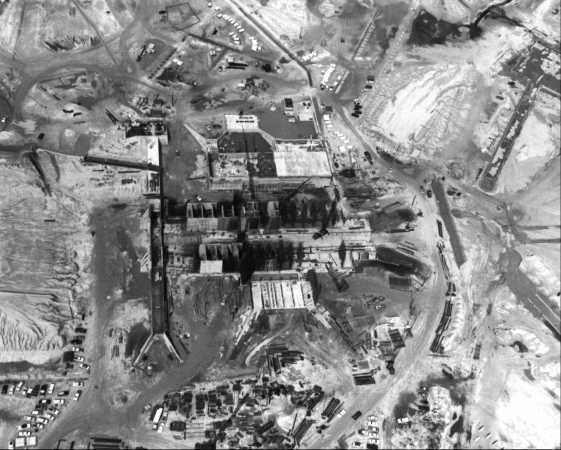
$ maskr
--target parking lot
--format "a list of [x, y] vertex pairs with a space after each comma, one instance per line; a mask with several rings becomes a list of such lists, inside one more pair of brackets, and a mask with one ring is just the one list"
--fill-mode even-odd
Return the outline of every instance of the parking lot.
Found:
[[[15, 448], [34, 447], [43, 432], [72, 404], [79, 401], [89, 376], [90, 366], [86, 360], [84, 345], [87, 329], [81, 321], [75, 328], [72, 336], [63, 352], [57, 371], [42, 379], [29, 380], [7, 379], [0, 384], [0, 395], [21, 400], [31, 400], [26, 403], [34, 404], [24, 415], [14, 431], [8, 444], [8, 448]], [[85, 320], [85, 314], [81, 317]]]

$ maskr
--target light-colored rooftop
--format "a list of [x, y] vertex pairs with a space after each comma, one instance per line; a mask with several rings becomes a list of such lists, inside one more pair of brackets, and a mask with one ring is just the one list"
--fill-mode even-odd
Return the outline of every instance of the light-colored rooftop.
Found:
[[328, 157], [325, 151], [309, 151], [295, 147], [287, 151], [278, 151], [273, 154], [278, 177], [327, 177], [331, 176], [331, 172]]
[[287, 273], [285, 278], [282, 272], [274, 274], [269, 280], [266, 276], [261, 276], [251, 282], [252, 297], [254, 309], [258, 311], [263, 310], [304, 309], [314, 309], [313, 293], [311, 283], [300, 276], [294, 276], [294, 273]]
[[226, 129], [229, 131], [259, 131], [259, 120], [257, 116], [253, 115], [225, 115], [226, 125]]
[[223, 271], [223, 261], [221, 260], [202, 260], [200, 263], [200, 273], [212, 274], [217, 273], [222, 273]]

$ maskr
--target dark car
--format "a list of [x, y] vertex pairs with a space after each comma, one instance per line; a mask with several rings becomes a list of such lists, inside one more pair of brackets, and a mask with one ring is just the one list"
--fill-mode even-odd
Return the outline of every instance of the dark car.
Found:
[[313, 234], [312, 239], [316, 240], [321, 238], [328, 234], [328, 230], [324, 228], [319, 231]]
[[359, 419], [358, 418], [362, 416], [362, 412], [361, 411], [357, 411], [352, 415], [352, 419], [355, 420]]

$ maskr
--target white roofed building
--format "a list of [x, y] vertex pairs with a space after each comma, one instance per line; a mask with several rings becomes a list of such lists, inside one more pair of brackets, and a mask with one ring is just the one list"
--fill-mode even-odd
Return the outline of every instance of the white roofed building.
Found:
[[225, 115], [226, 127], [227, 131], [234, 132], [239, 132], [250, 131], [255, 132], [259, 131], [259, 120], [257, 116], [253, 115]]
[[273, 312], [277, 310], [298, 309], [306, 309], [311, 310], [315, 309], [314, 294], [312, 283], [304, 278], [300, 272], [288, 270], [290, 271], [264, 272], [255, 272], [252, 277], [251, 288], [253, 307], [255, 312], [268, 311]]

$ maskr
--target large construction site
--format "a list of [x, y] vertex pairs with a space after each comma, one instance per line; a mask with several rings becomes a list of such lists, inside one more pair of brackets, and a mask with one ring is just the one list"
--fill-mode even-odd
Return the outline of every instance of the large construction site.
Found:
[[213, 0], [135, 2], [131, 0], [0, 1], [0, 182], [6, 194], [0, 198], [0, 448], [559, 448], [560, 443], [560, 208], [559, 163], [560, 117], [559, 0], [504, 2], [459, 1]]

